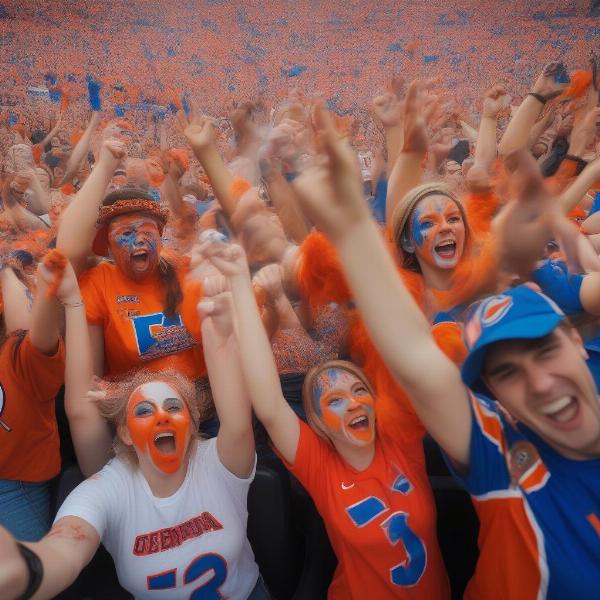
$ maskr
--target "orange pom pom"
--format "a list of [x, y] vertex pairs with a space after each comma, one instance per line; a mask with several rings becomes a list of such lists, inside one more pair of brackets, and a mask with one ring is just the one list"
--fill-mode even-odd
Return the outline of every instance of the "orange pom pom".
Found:
[[68, 195], [74, 195], [77, 191], [75, 187], [74, 187], [72, 183], [67, 183], [62, 186], [61, 186], [60, 190], [63, 194]]
[[579, 70], [570, 74], [571, 82], [567, 89], [563, 92], [562, 96], [567, 96], [573, 98], [579, 98], [585, 95], [592, 80], [592, 74], [587, 71]]
[[463, 339], [462, 332], [458, 323], [452, 322], [442, 322], [432, 326], [432, 334], [438, 346], [446, 355], [451, 360], [458, 366], [462, 365], [468, 353]]
[[67, 265], [67, 258], [59, 249], [52, 249], [44, 256], [42, 262], [46, 268], [54, 274], [54, 278], [52, 282], [49, 286], [46, 294], [48, 298], [54, 297], [62, 280], [65, 269]]
[[469, 227], [472, 233], [476, 235], [490, 232], [491, 222], [497, 211], [499, 206], [499, 197], [493, 192], [481, 194], [471, 193], [466, 196], [463, 203], [466, 211]]
[[250, 183], [245, 179], [235, 176], [230, 186], [230, 194], [236, 202], [252, 187]]
[[313, 232], [305, 239], [300, 247], [300, 257], [297, 278], [298, 286], [302, 294], [309, 302], [312, 308], [323, 306], [331, 302], [343, 304], [350, 300], [351, 296], [344, 274], [335, 249], [326, 237], [321, 232]]

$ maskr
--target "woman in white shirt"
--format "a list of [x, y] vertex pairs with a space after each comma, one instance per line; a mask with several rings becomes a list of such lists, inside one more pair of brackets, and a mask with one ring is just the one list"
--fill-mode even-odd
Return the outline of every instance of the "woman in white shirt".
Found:
[[[259, 574], [246, 534], [248, 488], [254, 476], [256, 462], [249, 400], [245, 394], [233, 331], [231, 300], [220, 279], [204, 285], [210, 297], [203, 299], [203, 343], [214, 399], [221, 425], [216, 439], [196, 440], [198, 420], [193, 385], [176, 372], [139, 372], [117, 384], [114, 391], [98, 400], [99, 412], [116, 427], [115, 458], [74, 490], [64, 502], [48, 535], [37, 543], [17, 545], [7, 532], [0, 530], [0, 599], [25, 598], [51, 598], [67, 587], [91, 559], [101, 541], [114, 558], [120, 583], [137, 598], [187, 598], [202, 599], [223, 598], [261, 600], [270, 598]], [[91, 359], [84, 309], [73, 270], [68, 265], [59, 290], [67, 315], [67, 380], [83, 386], [82, 378], [90, 377], [91, 367], [81, 369], [82, 363]], [[76, 420], [71, 418], [71, 427], [77, 427]]]

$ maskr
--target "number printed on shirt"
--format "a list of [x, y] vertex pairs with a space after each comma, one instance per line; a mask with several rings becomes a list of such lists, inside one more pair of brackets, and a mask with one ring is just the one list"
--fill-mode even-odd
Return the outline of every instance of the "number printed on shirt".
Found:
[[[223, 596], [219, 593], [219, 589], [225, 581], [227, 576], [227, 561], [217, 553], [206, 553], [195, 558], [184, 571], [182, 585], [191, 584], [212, 571], [212, 577], [190, 592], [189, 600], [222, 600]], [[146, 577], [148, 590], [160, 591], [177, 587], [177, 568]]]
[[[427, 553], [423, 541], [413, 532], [408, 523], [409, 514], [401, 511], [397, 511], [384, 520], [380, 524], [390, 544], [395, 547], [401, 541], [407, 556], [405, 560], [390, 569], [390, 578], [393, 584], [406, 587], [416, 585], [423, 575], [427, 561]], [[345, 509], [355, 525], [360, 528], [372, 522], [389, 510], [384, 501], [374, 496], [370, 496]]]

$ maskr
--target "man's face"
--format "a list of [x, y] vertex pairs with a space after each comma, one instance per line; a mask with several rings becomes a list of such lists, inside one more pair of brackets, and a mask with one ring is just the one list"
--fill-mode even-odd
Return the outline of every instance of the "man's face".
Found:
[[484, 380], [501, 405], [519, 421], [535, 432], [559, 453], [569, 458], [580, 459], [600, 456], [600, 406], [596, 387], [585, 361], [586, 354], [579, 336], [575, 330], [566, 330], [559, 327], [546, 337], [533, 340], [509, 340], [494, 344], [487, 354], [484, 370]]
[[465, 227], [461, 212], [454, 201], [443, 195], [432, 195], [426, 197], [418, 203], [412, 214], [410, 230], [412, 240], [418, 260], [438, 269], [451, 269], [455, 267], [462, 256], [465, 240]]
[[150, 217], [138, 214], [127, 214], [113, 219], [109, 224], [108, 237], [110, 250], [117, 265], [125, 275], [134, 280], [141, 281], [154, 273], [158, 267], [160, 247], [160, 235], [158, 226], [155, 220]]

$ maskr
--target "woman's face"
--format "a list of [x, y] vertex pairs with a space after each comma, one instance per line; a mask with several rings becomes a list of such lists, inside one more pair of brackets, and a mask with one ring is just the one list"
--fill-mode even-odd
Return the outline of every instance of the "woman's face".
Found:
[[116, 264], [125, 275], [135, 281], [141, 281], [153, 275], [158, 267], [160, 256], [160, 234], [158, 225], [155, 219], [138, 213], [121, 215], [111, 220], [108, 230], [108, 237], [109, 247]]
[[410, 220], [410, 244], [420, 264], [424, 263], [437, 269], [453, 269], [458, 263], [463, 253], [465, 241], [465, 226], [461, 211], [453, 200], [441, 194], [435, 194], [423, 198], [416, 206], [412, 213]]
[[167, 474], [175, 473], [181, 466], [189, 445], [192, 429], [192, 419], [186, 404], [175, 389], [164, 381], [155, 381], [139, 386], [128, 400], [126, 423], [130, 439], [139, 457], [147, 456], [156, 468]]
[[342, 441], [357, 446], [366, 446], [373, 443], [375, 436], [375, 423], [374, 400], [367, 386], [354, 374], [340, 368], [329, 368], [319, 373], [314, 383], [313, 406], [316, 414], [332, 441]]

